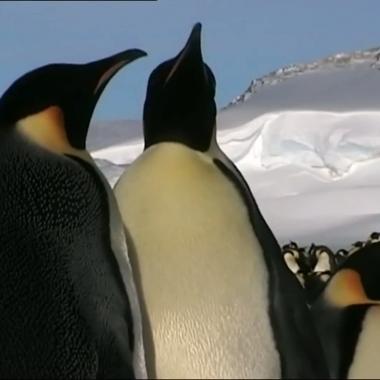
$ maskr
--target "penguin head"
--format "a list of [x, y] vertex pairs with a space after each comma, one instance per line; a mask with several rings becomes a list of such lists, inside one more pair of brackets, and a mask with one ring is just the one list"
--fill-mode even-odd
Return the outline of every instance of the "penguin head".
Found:
[[380, 241], [380, 233], [378, 232], [374, 232], [372, 233], [371, 234], [369, 239], [368, 239], [370, 243], [372, 243]]
[[144, 107], [144, 129], [145, 149], [155, 144], [163, 142], [177, 142], [200, 151], [206, 151], [210, 146], [215, 126], [216, 114], [216, 105], [214, 100], [216, 83], [212, 70], [203, 62], [201, 47], [201, 23], [196, 23], [185, 46], [176, 57], [162, 63], [154, 69], [149, 78]]
[[297, 243], [293, 241], [288, 242], [290, 243], [284, 245], [283, 248], [283, 250], [291, 249], [298, 250], [299, 248]]
[[24, 135], [32, 141], [49, 149], [61, 153], [66, 153], [71, 150], [84, 150], [86, 146], [86, 139], [89, 125], [93, 111], [99, 98], [110, 79], [125, 65], [147, 54], [141, 50], [131, 49], [103, 59], [85, 64], [50, 64], [36, 69], [27, 73], [14, 82], [5, 92], [0, 99], [0, 129], [11, 129], [15, 127]]
[[358, 241], [354, 243], [353, 244], [352, 246], [356, 248], [361, 248], [366, 244], [362, 241]]
[[327, 285], [324, 295], [325, 300], [331, 305], [339, 308], [343, 308], [351, 305], [368, 304], [380, 304], [380, 288], [378, 285], [380, 262], [380, 243], [376, 243], [367, 245], [360, 249], [354, 254], [349, 256], [339, 267], [335, 274], [333, 274]]
[[336, 255], [342, 257], [346, 257], [348, 255], [348, 251], [345, 249], [339, 249], [336, 253]]

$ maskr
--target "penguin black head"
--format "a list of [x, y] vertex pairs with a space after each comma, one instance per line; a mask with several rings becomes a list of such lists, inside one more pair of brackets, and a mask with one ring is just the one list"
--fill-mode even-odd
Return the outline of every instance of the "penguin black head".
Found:
[[144, 51], [137, 49], [131, 49], [103, 59], [85, 64], [50, 64], [36, 69], [27, 73], [14, 82], [5, 92], [0, 99], [0, 129], [11, 128], [15, 126], [34, 141], [48, 147], [65, 144], [75, 149], [85, 150], [86, 138], [91, 117], [97, 102], [105, 87], [110, 80], [122, 67], [138, 58], [147, 55]]
[[336, 253], [336, 255], [343, 257], [346, 257], [348, 255], [348, 251], [345, 249], [339, 249]]
[[291, 249], [299, 250], [299, 248], [297, 244], [298, 243], [293, 242], [295, 241], [290, 241], [290, 243], [284, 245], [283, 248], [284, 250]]
[[201, 49], [201, 24], [197, 23], [193, 28], [189, 38], [185, 46], [176, 57], [161, 64], [151, 73], [148, 83], [143, 117], [144, 121], [144, 127], [145, 149], [154, 144], [162, 142], [179, 142], [195, 150], [205, 151], [209, 148], [214, 131], [216, 115], [216, 105], [214, 100], [216, 83], [212, 71], [203, 61]]
[[370, 242], [373, 243], [371, 242], [376, 242], [380, 241], [380, 233], [378, 232], [372, 232], [369, 239], [368, 238], [369, 242]]
[[365, 243], [361, 241], [358, 241], [354, 243], [353, 246], [354, 247], [358, 248], [362, 248], [365, 244]]

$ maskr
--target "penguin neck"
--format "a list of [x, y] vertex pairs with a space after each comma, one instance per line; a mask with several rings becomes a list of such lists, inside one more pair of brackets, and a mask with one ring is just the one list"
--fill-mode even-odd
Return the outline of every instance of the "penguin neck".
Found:
[[169, 123], [162, 123], [153, 125], [144, 121], [144, 150], [148, 149], [151, 146], [156, 144], [168, 142], [179, 143], [184, 145], [191, 149], [199, 151], [204, 153], [208, 152], [213, 144], [213, 140], [216, 135], [215, 129], [216, 131], [215, 122], [212, 126], [201, 123], [194, 122], [175, 123], [177, 124]]
[[222, 152], [217, 142], [217, 136], [216, 123], [215, 123], [212, 130], [212, 134], [210, 143], [208, 151], [209, 154], [214, 157], [218, 157]]
[[217, 139], [217, 134], [216, 125], [215, 123], [213, 129], [212, 134], [211, 141], [207, 154], [214, 159], [220, 160], [226, 166], [234, 173], [239, 177], [240, 176], [235, 166], [232, 162], [222, 150], [218, 144]]
[[19, 120], [16, 124], [17, 131], [28, 140], [38, 145], [43, 148], [60, 155], [69, 155], [79, 157], [79, 158], [88, 162], [92, 161], [91, 158], [86, 150], [78, 149], [71, 145], [67, 136], [63, 112], [58, 106], [50, 106], [42, 111]]

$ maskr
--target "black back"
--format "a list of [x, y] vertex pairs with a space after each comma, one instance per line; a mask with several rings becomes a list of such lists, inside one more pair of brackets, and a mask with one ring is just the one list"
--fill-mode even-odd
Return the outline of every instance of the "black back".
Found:
[[92, 167], [83, 161], [53, 154], [25, 141], [15, 133], [2, 134], [0, 141], [0, 197], [1, 201], [0, 244], [0, 378], [133, 378], [132, 359], [133, 340], [131, 334], [131, 314], [128, 301], [119, 270], [111, 250], [109, 230], [109, 212], [106, 190]]

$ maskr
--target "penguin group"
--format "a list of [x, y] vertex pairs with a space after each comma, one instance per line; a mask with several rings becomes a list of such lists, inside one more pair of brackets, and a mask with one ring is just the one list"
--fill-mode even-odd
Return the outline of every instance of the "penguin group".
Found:
[[282, 254], [287, 266], [296, 277], [300, 284], [306, 292], [309, 305], [323, 289], [330, 278], [345, 261], [348, 257], [357, 252], [370, 245], [380, 242], [380, 232], [372, 232], [365, 241], [356, 241], [347, 249], [342, 248], [334, 251], [325, 245], [317, 245], [313, 243], [309, 246], [299, 246], [296, 242], [292, 241], [282, 246]]
[[297, 243], [291, 241], [290, 243], [283, 246], [282, 251], [283, 257], [288, 267], [296, 277], [300, 284], [305, 289], [308, 305], [317, 296], [336, 269], [336, 261], [334, 253], [325, 245], [318, 245], [312, 244], [307, 251], [307, 247], [299, 247]]
[[[367, 246], [380, 242], [380, 232], [372, 232], [365, 241], [357, 241], [351, 245], [348, 249], [342, 248], [335, 251], [335, 252], [326, 245], [317, 245], [313, 243], [308, 247], [306, 246], [299, 246], [296, 242], [292, 241], [282, 246], [282, 255], [288, 267], [296, 276], [301, 284], [304, 285], [305, 277], [312, 275], [327, 275], [331, 276], [336, 270], [349, 256]], [[330, 278], [328, 277], [324, 277], [324, 283]]]
[[[330, 378], [380, 375], [378, 366], [367, 369], [376, 354], [370, 350], [377, 338], [376, 322], [380, 315], [376, 283], [380, 233], [371, 234], [370, 243], [355, 246], [349, 251], [341, 250], [335, 255], [325, 246], [312, 245], [308, 251], [292, 242], [282, 249], [264, 218], [243, 175], [220, 148], [216, 139], [216, 78], [203, 57], [201, 42], [201, 24], [196, 23], [184, 47], [156, 67], [149, 76], [143, 110], [144, 150], [125, 170], [112, 190], [86, 148], [87, 133], [95, 106], [107, 84], [123, 67], [147, 54], [139, 49], [130, 49], [87, 64], [52, 64], [35, 69], [16, 80], [0, 97], [0, 199], [2, 212], [0, 242], [0, 378], [64, 378], [87, 379], [172, 378]], [[303, 289], [313, 289], [309, 296]]]

